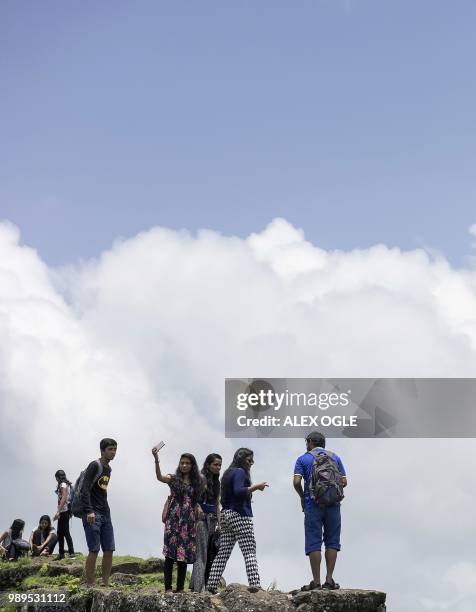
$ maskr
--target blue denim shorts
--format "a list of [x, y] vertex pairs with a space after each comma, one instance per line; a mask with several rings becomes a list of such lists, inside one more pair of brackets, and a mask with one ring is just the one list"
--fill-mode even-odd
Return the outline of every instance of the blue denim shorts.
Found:
[[326, 548], [331, 548], [339, 551], [341, 549], [340, 538], [341, 526], [340, 505], [331, 506], [325, 507], [319, 506], [313, 502], [311, 503], [307, 502], [305, 510], [305, 517], [304, 521], [305, 531], [305, 552], [307, 556], [312, 552], [321, 550], [323, 540]]
[[91, 525], [88, 524], [85, 516], [82, 520], [89, 552], [98, 553], [101, 547], [103, 552], [106, 551], [114, 551], [115, 549], [114, 533], [110, 515], [102, 514], [95, 512], [95, 522]]

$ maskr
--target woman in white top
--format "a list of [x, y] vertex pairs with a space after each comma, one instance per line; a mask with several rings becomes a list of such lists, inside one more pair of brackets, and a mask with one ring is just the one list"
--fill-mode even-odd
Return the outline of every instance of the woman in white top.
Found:
[[54, 520], [58, 520], [57, 533], [59, 548], [58, 559], [64, 559], [64, 539], [67, 542], [69, 558], [75, 558], [73, 543], [69, 528], [69, 521], [71, 514], [69, 504], [71, 496], [72, 484], [67, 478], [64, 470], [58, 470], [55, 474], [57, 485], [56, 493], [58, 498], [57, 512], [54, 516]]

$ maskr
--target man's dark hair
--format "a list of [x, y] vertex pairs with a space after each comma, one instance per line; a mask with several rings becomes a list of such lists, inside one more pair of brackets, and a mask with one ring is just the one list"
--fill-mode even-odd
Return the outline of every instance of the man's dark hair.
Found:
[[318, 447], [325, 448], [326, 441], [325, 437], [321, 432], [315, 431], [309, 434], [306, 438], [306, 440], [312, 442], [313, 446], [314, 447]]
[[228, 483], [230, 476], [232, 470], [238, 467], [242, 468], [245, 472], [246, 476], [245, 482], [246, 486], [250, 486], [251, 482], [250, 471], [248, 467], [245, 463], [245, 460], [249, 457], [255, 455], [251, 449], [241, 447], [237, 450], [230, 465], [224, 473], [221, 482], [221, 499], [223, 504], [228, 487]]
[[117, 447], [117, 443], [114, 439], [110, 438], [105, 438], [100, 441], [100, 450], [103, 451], [108, 447], [112, 446]]

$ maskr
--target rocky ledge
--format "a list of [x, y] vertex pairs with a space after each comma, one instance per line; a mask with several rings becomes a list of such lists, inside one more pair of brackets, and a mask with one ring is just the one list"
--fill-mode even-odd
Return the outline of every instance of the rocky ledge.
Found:
[[[125, 594], [113, 589], [93, 590], [87, 593], [70, 596], [69, 606], [66, 610], [81, 612], [97, 612], [105, 610], [120, 612], [154, 612], [164, 611], [189, 612], [355, 612], [385, 612], [385, 594], [380, 592], [359, 590], [319, 591], [303, 592], [294, 596], [278, 591], [261, 591], [257, 593], [250, 593], [248, 587], [238, 584], [230, 584], [218, 595], [190, 593], [176, 594], [166, 594], [161, 591], [145, 590]], [[46, 612], [50, 611], [45, 608], [35, 608]]]
[[[75, 562], [33, 562], [16, 566], [4, 564], [0, 567], [0, 590], [19, 593], [39, 594], [52, 592], [65, 593], [67, 603], [62, 605], [38, 604], [28, 609], [37, 612], [153, 612], [157, 611], [188, 612], [371, 612], [385, 612], [386, 593], [365, 590], [343, 589], [335, 591], [318, 591], [283, 593], [277, 590], [264, 590], [253, 594], [248, 587], [238, 584], [230, 584], [218, 594], [199, 593], [164, 594], [162, 582], [163, 561], [158, 559], [119, 562], [114, 565], [110, 588], [85, 588], [82, 579], [82, 564]], [[4, 598], [0, 610], [16, 610], [7, 606]]]

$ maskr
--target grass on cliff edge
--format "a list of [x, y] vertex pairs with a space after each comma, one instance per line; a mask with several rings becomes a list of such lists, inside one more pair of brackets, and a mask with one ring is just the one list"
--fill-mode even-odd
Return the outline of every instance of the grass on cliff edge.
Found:
[[[78, 556], [75, 560], [66, 558], [60, 561], [55, 561], [53, 554], [51, 557], [22, 557], [14, 562], [0, 562], [0, 570], [29, 565], [38, 565], [38, 570], [34, 575], [26, 577], [14, 591], [24, 592], [39, 589], [45, 589], [53, 591], [60, 589], [66, 589], [70, 595], [85, 588], [84, 579], [66, 574], [52, 577], [47, 575], [48, 567], [50, 563], [65, 565], [84, 565], [85, 556]], [[164, 588], [163, 572], [147, 573], [141, 573], [137, 574], [141, 581], [141, 585], [129, 585], [111, 584], [111, 588], [120, 590], [131, 591], [143, 588]], [[144, 564], [149, 560], [130, 555], [118, 555], [113, 557], [113, 567], [124, 563], [135, 563]], [[98, 557], [96, 568], [96, 576], [100, 578], [102, 557]], [[187, 571], [185, 589], [189, 589], [190, 575]], [[174, 567], [173, 578], [173, 584], [176, 585], [176, 567]]]
[[[0, 569], [6, 569], [25, 565], [50, 563], [54, 561], [58, 563], [69, 565], [76, 564], [80, 564], [85, 562], [86, 556], [78, 552], [75, 559], [70, 559], [66, 556], [64, 560], [58, 561], [55, 560], [56, 554], [52, 555], [47, 557], [21, 557], [13, 562], [0, 559]], [[118, 555], [113, 557], [113, 565], [129, 562], [139, 562], [144, 563], [150, 559], [143, 559], [139, 557], [128, 555]], [[98, 561], [99, 563], [103, 557], [98, 557]]]

